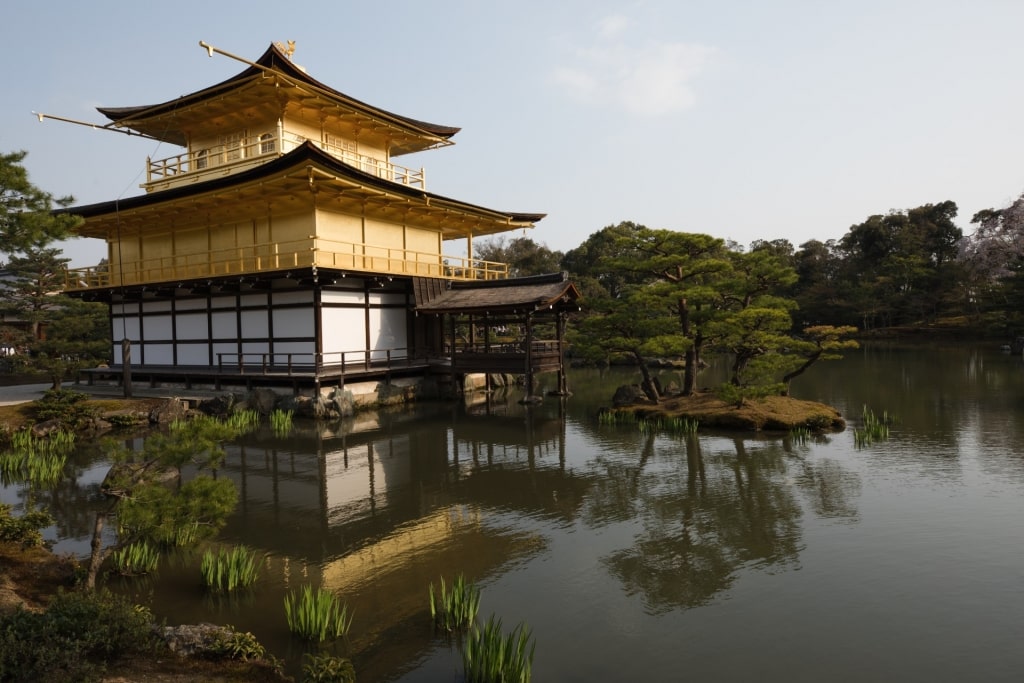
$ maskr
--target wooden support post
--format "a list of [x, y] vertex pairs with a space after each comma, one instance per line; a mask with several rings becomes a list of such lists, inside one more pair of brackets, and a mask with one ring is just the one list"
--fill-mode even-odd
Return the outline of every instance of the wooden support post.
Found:
[[122, 379], [124, 398], [132, 398], [132, 381], [131, 358], [131, 341], [126, 337], [122, 339], [122, 360], [123, 372]]
[[559, 311], [557, 319], [557, 341], [558, 357], [558, 394], [566, 397], [569, 393], [567, 385], [567, 374], [565, 368], [564, 345], [564, 336], [566, 325], [566, 314]]
[[533, 350], [533, 316], [531, 312], [526, 318], [526, 354], [525, 369], [526, 373], [525, 378], [526, 392], [525, 401], [533, 401], [534, 393]]

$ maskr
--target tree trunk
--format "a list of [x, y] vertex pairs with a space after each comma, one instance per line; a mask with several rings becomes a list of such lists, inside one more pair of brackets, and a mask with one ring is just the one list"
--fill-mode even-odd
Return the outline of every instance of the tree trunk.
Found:
[[96, 513], [96, 517], [91, 545], [91, 549], [90, 560], [85, 585], [86, 590], [91, 591], [95, 590], [96, 584], [96, 579], [101, 565], [106, 555], [102, 549], [102, 535], [107, 514], [106, 512], [101, 511]]
[[[684, 356], [685, 361], [682, 391], [682, 395], [690, 396], [696, 393], [696, 383], [699, 360], [699, 349], [696, 338], [687, 349]], [[677, 303], [677, 311], [681, 328], [681, 332], [684, 338], [690, 338], [691, 334], [690, 314], [687, 299], [681, 297]]]
[[641, 388], [645, 395], [651, 400], [655, 402], [660, 402], [660, 396], [656, 383], [650, 374], [649, 369], [645, 361], [638, 353], [634, 353], [639, 365], [643, 379], [641, 384]]
[[783, 376], [782, 381], [784, 385], [784, 395], [789, 397], [790, 381], [802, 374], [820, 358], [822, 351], [819, 351], [809, 356], [805, 362], [799, 367]]

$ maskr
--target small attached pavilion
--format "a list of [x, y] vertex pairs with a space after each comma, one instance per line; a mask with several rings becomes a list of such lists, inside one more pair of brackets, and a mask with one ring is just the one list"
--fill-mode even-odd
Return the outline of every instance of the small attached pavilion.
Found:
[[564, 272], [546, 275], [475, 283], [452, 282], [441, 292], [417, 291], [416, 313], [421, 315], [444, 316], [447, 321], [444, 354], [452, 372], [457, 374], [476, 373], [521, 374], [525, 376], [526, 400], [535, 399], [535, 376], [544, 372], [558, 372], [558, 387], [554, 394], [568, 395], [564, 363], [565, 331], [567, 315], [579, 310], [579, 292]]

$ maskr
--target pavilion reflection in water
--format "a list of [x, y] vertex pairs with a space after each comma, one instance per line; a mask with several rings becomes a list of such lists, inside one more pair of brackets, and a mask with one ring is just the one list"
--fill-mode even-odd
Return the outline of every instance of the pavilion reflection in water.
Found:
[[426, 610], [429, 583], [461, 573], [479, 583], [545, 550], [548, 541], [538, 531], [515, 528], [515, 514], [548, 515], [560, 521], [577, 519], [589, 482], [565, 470], [565, 417], [534, 408], [483, 406], [467, 408], [437, 407], [361, 413], [352, 419], [328, 428], [302, 424], [284, 438], [265, 428], [231, 447], [222, 475], [235, 480], [241, 500], [224, 536], [301, 568], [302, 582], [317, 583], [346, 598], [360, 614], [381, 615], [370, 624], [362, 624], [357, 638], [369, 649], [371, 658], [400, 655], [390, 650], [429, 647], [427, 640], [384, 637], [386, 633], [421, 621]]

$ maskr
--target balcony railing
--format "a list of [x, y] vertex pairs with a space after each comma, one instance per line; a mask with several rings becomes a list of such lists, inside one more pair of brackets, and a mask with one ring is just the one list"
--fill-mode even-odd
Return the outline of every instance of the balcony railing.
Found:
[[[230, 143], [199, 150], [193, 150], [159, 160], [147, 159], [147, 179], [143, 187], [150, 189], [173, 186], [219, 176], [249, 168], [293, 150], [308, 140], [301, 135], [286, 131], [281, 137], [269, 134], [244, 137]], [[329, 154], [349, 165], [379, 178], [404, 185], [426, 190], [425, 173], [423, 169], [412, 169], [356, 152], [336, 144], [314, 140], [312, 142]]]
[[492, 280], [508, 278], [508, 264], [402, 249], [311, 238], [305, 240], [245, 246], [130, 261], [116, 264], [66, 270], [65, 291], [77, 291], [114, 286], [172, 282], [194, 279], [253, 274], [316, 266], [322, 268], [392, 275], [431, 277], [456, 280]]

